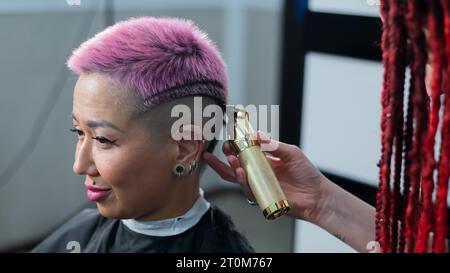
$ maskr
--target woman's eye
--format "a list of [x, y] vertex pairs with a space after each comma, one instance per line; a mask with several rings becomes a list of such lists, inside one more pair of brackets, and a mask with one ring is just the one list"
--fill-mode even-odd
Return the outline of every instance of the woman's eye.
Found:
[[104, 144], [113, 144], [117, 141], [115, 140], [110, 140], [106, 138], [101, 136], [96, 136], [98, 137], [93, 137], [93, 139], [97, 140], [99, 143]]
[[83, 131], [79, 130], [75, 128], [68, 129], [70, 130], [70, 131], [75, 133], [79, 136], [80, 136], [84, 135]]

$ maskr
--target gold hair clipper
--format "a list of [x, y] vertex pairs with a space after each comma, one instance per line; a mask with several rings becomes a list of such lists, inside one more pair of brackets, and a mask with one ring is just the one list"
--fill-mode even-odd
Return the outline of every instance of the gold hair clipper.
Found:
[[289, 205], [287, 200], [271, 167], [268, 162], [257, 141], [250, 138], [253, 131], [249, 121], [248, 112], [241, 108], [234, 108], [234, 125], [232, 129], [234, 134], [230, 136], [230, 141], [237, 154], [241, 165], [245, 170], [250, 188], [264, 216], [268, 220], [273, 220], [287, 213], [289, 209]]

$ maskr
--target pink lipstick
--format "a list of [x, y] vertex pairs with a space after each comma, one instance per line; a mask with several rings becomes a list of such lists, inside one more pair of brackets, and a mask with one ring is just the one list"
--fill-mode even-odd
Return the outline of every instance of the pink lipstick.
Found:
[[98, 202], [105, 198], [110, 194], [112, 190], [109, 188], [104, 188], [91, 185], [85, 185], [87, 189], [87, 196], [89, 200], [96, 202]]

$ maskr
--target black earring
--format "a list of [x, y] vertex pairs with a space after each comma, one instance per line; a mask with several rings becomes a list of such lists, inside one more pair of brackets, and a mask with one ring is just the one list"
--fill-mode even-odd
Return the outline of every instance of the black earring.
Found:
[[183, 164], [179, 163], [174, 166], [172, 172], [173, 170], [173, 172], [176, 176], [181, 177], [184, 173], [185, 172], [185, 168]]

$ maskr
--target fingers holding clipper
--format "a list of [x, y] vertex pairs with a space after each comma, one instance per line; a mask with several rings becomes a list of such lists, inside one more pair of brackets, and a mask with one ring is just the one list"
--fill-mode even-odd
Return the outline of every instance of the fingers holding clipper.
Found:
[[227, 158], [229, 165], [228, 165], [220, 160], [214, 155], [208, 152], [204, 152], [202, 156], [209, 166], [217, 172], [221, 178], [230, 182], [236, 183], [236, 182], [240, 184], [242, 189], [249, 200], [255, 200], [253, 195], [248, 184], [246, 175], [245, 171], [241, 166], [239, 161], [236, 156], [230, 154]]
[[217, 172], [222, 179], [232, 182], [237, 182], [237, 181], [234, 170], [229, 166], [220, 160], [214, 155], [208, 152], [204, 152], [202, 155], [203, 158], [212, 169]]
[[261, 148], [264, 152], [268, 153], [274, 157], [278, 158], [282, 160], [289, 160], [289, 159], [298, 155], [300, 149], [296, 146], [277, 141], [277, 140], [273, 139], [262, 132], [258, 130], [256, 137], [261, 146]]
[[233, 148], [230, 142], [229, 141], [225, 141], [223, 144], [222, 149], [223, 153], [227, 156], [231, 155], [235, 155], [236, 156], [237, 154], [235, 150]]
[[239, 161], [236, 156], [230, 155], [228, 156], [227, 157], [228, 163], [229, 163], [234, 172], [238, 182], [240, 183], [247, 182], [244, 179], [243, 174], [245, 177], [245, 172], [241, 166]]
[[256, 199], [255, 198], [249, 186], [245, 171], [240, 164], [240, 163], [236, 156], [231, 155], [226, 157], [232, 169], [234, 170], [237, 181], [240, 185], [248, 199], [253, 201]]

